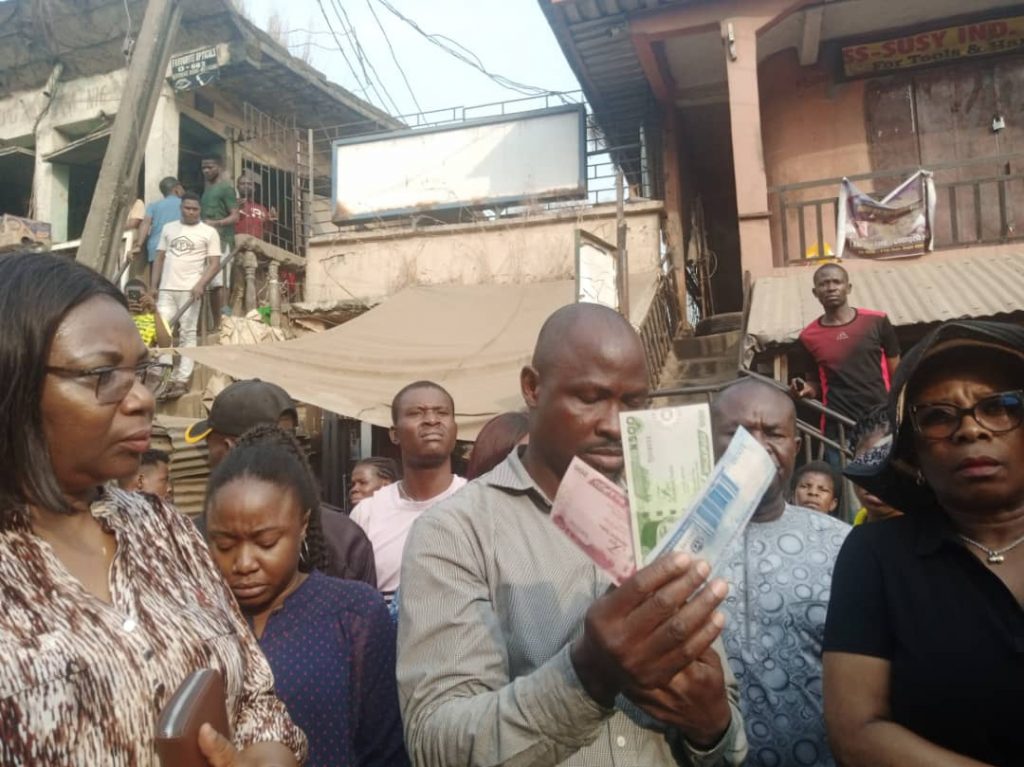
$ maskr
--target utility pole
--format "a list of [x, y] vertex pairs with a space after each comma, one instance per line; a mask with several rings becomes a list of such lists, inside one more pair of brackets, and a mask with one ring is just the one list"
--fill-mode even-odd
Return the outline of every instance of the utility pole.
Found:
[[127, 211], [137, 195], [137, 181], [163, 78], [167, 69], [182, 11], [181, 0], [149, 0], [128, 70], [127, 78], [81, 239], [78, 260], [110, 278], [119, 271], [118, 254]]
[[619, 292], [620, 313], [628, 320], [630, 316], [629, 276], [627, 244], [627, 226], [624, 213], [624, 205], [625, 193], [624, 174], [620, 166], [617, 171], [616, 180], [616, 233], [617, 277]]

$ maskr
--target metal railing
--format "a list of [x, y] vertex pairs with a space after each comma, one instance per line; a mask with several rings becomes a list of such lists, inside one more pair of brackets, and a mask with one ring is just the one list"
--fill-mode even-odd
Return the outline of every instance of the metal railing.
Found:
[[[840, 465], [844, 467], [853, 454], [848, 445], [847, 435], [855, 425], [855, 421], [825, 406], [816, 400], [804, 399], [802, 403], [824, 417], [827, 423], [833, 422], [838, 439], [833, 439], [820, 429], [801, 419], [797, 418], [797, 429], [803, 439], [804, 456], [806, 461], [819, 460], [823, 459], [827, 449], [835, 450], [839, 454]], [[652, 393], [652, 398], [682, 397], [703, 398], [709, 405], [717, 394], [735, 381], [728, 381], [709, 385], [676, 387], [657, 390]], [[788, 387], [772, 378], [761, 375], [753, 371], [741, 369], [738, 376], [750, 378], [770, 386], [788, 395]]]
[[[243, 315], [265, 304], [269, 309], [269, 324], [273, 327], [281, 327], [282, 303], [289, 300], [280, 277], [280, 268], [301, 265], [301, 259], [269, 243], [249, 235], [239, 235], [234, 250], [222, 258], [220, 272], [225, 285], [231, 283], [230, 274], [243, 282], [231, 285], [231, 290], [225, 297], [230, 307], [232, 297], [238, 290]], [[167, 324], [172, 335], [176, 334], [183, 316], [198, 299], [191, 295]], [[197, 337], [198, 345], [205, 345], [207, 318], [204, 310], [200, 315], [200, 327]], [[264, 289], [261, 296], [258, 286], [258, 276], [261, 271], [264, 277]], [[203, 310], [210, 308], [205, 296]], [[242, 268], [232, 271], [237, 264]], [[216, 325], [215, 317], [212, 325]]]
[[[1024, 164], [1024, 154], [1019, 153], [930, 165], [926, 169], [933, 172], [936, 191], [936, 210], [933, 229], [937, 249], [962, 247], [981, 244], [998, 244], [1024, 238], [1024, 227], [1017, 224], [1017, 219], [1024, 219], [1024, 171], [1013, 169]], [[778, 230], [782, 252], [775, 260], [777, 265], [797, 262], [809, 257], [823, 257], [837, 246], [838, 190], [843, 178], [828, 178], [771, 187], [773, 218]], [[847, 176], [849, 180], [859, 184], [867, 194], [881, 194], [892, 188], [920, 168], [909, 167]], [[1000, 172], [992, 172], [997, 165]]]
[[657, 386], [666, 361], [672, 353], [673, 343], [680, 324], [680, 311], [675, 282], [675, 271], [671, 271], [659, 277], [655, 295], [640, 328], [640, 335], [645, 351], [652, 388]]

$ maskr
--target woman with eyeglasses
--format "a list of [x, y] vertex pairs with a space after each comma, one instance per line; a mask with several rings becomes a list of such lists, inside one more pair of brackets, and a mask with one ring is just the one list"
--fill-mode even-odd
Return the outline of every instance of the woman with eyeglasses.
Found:
[[130, 473], [149, 444], [154, 402], [149, 386], [160, 382], [121, 293], [105, 279], [82, 265], [46, 254], [17, 254], [0, 258], [0, 531], [0, 764], [110, 764], [157, 765], [153, 725], [170, 697], [192, 671], [216, 667], [224, 675], [231, 733], [216, 733], [207, 724], [200, 733], [198, 745], [212, 766], [293, 765], [305, 758], [306, 740], [273, 693], [271, 671], [191, 522], [158, 499], [104, 487], [108, 480]]
[[990, 322], [964, 321], [945, 323], [913, 348], [896, 373], [889, 406], [894, 432], [890, 451], [872, 451], [848, 467], [847, 476], [905, 515], [856, 528], [846, 540], [835, 566], [824, 644], [824, 696], [826, 723], [837, 762], [847, 766], [1021, 765], [1024, 761], [1024, 729], [1020, 721], [1020, 701], [1024, 688], [1024, 378], [1024, 327]]

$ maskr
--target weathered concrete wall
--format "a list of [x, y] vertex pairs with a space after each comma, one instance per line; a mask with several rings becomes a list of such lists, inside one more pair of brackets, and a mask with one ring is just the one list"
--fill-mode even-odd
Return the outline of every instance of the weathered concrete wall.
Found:
[[[347, 232], [315, 238], [310, 244], [306, 272], [306, 300], [320, 305], [356, 299], [375, 303], [409, 285], [515, 283], [572, 278], [575, 270], [575, 231], [579, 227], [609, 242], [615, 243], [615, 206], [607, 205], [579, 211], [566, 211], [498, 221], [355, 233]], [[626, 206], [629, 267], [631, 272], [656, 271], [659, 267], [661, 202], [639, 202]]]
[[823, 63], [801, 68], [795, 51], [791, 49], [776, 54], [760, 64], [762, 130], [766, 171], [769, 185], [774, 186], [863, 173], [872, 171], [865, 125], [864, 102], [865, 79], [838, 83], [828, 65]]
[[[36, 152], [33, 186], [35, 218], [52, 223], [54, 242], [67, 240], [68, 196], [68, 166], [43, 160], [45, 156], [66, 146], [77, 138], [83, 124], [100, 126], [104, 117], [114, 119], [128, 70], [120, 69], [104, 74], [60, 82], [51, 101], [40, 89], [15, 93], [0, 100], [0, 139], [34, 147]], [[163, 177], [179, 175], [180, 116], [186, 115], [212, 132], [225, 138], [228, 175], [236, 179], [241, 169], [242, 153], [239, 143], [230, 138], [241, 134], [244, 118], [236, 100], [213, 87], [203, 89], [203, 97], [213, 102], [215, 117], [209, 117], [192, 107], [192, 93], [175, 94], [168, 84], [163, 83], [145, 150], [145, 200], [149, 202], [160, 198], [158, 184]], [[260, 162], [282, 168], [294, 166], [294, 148], [282, 149], [255, 140], [245, 143], [245, 153]], [[67, 127], [78, 128], [69, 133]]]
[[119, 71], [58, 83], [51, 97], [45, 96], [43, 88], [13, 93], [0, 101], [0, 138], [21, 143], [34, 144], [36, 153], [33, 186], [34, 218], [52, 223], [52, 233], [55, 243], [66, 239], [68, 196], [68, 166], [47, 162], [42, 157], [62, 148], [75, 139], [57, 129], [97, 120], [104, 115], [116, 115], [127, 70]]

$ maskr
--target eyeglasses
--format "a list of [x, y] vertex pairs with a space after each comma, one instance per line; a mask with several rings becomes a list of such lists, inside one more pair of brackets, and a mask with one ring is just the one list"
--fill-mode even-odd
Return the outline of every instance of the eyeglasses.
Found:
[[157, 393], [171, 366], [156, 360], [148, 360], [136, 366], [132, 367], [101, 367], [90, 369], [79, 369], [51, 366], [46, 367], [46, 371], [64, 378], [75, 379], [95, 378], [95, 396], [100, 404], [117, 404], [125, 398], [136, 382], [141, 382], [151, 393]]
[[980, 426], [993, 433], [1004, 433], [1020, 427], [1024, 419], [1024, 390], [1014, 390], [990, 395], [980, 400], [970, 407], [961, 408], [951, 404], [929, 403], [915, 405], [910, 407], [911, 422], [916, 432], [926, 439], [944, 439], [953, 435], [960, 427], [964, 416], [971, 415]]

